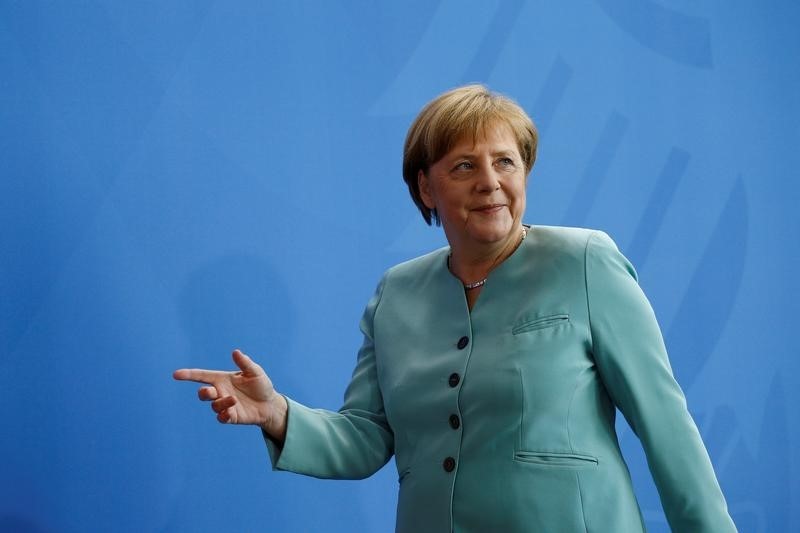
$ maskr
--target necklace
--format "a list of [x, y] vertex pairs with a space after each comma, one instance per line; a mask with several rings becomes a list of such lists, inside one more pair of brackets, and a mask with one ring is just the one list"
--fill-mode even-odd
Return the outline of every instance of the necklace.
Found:
[[[463, 283], [463, 288], [466, 290], [472, 290], [483, 286], [487, 282], [488, 278], [487, 277], [475, 282], [469, 283]], [[515, 248], [515, 251], [526, 237], [527, 233], [527, 229], [524, 225], [522, 228], [522, 233], [520, 239]], [[450, 266], [450, 256], [449, 254], [447, 259], [448, 265], [448, 269]]]
[[487, 278], [482, 279], [482, 280], [471, 283], [464, 283], [463, 286], [465, 290], [469, 290], [477, 288], [483, 286], [486, 282], [488, 278]]

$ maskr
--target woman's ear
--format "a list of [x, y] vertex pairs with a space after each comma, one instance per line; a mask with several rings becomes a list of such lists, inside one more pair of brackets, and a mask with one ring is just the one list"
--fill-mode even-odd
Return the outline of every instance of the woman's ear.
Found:
[[419, 170], [418, 175], [418, 185], [420, 196], [424, 204], [427, 208], [432, 210], [435, 209], [435, 204], [433, 200], [433, 197], [428, 176], [422, 171], [424, 170]]

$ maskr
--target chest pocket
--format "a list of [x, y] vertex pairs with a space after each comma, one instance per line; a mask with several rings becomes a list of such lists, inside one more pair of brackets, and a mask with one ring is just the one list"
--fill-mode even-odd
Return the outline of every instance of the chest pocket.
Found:
[[559, 313], [531, 319], [524, 319], [512, 328], [512, 334], [517, 335], [548, 328], [569, 323], [569, 315], [565, 313]]

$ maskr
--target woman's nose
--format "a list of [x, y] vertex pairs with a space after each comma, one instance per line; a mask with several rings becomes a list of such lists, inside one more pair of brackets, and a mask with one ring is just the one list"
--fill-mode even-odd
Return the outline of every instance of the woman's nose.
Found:
[[476, 190], [479, 192], [491, 192], [498, 189], [500, 186], [499, 177], [495, 169], [491, 167], [480, 170], [477, 175]]

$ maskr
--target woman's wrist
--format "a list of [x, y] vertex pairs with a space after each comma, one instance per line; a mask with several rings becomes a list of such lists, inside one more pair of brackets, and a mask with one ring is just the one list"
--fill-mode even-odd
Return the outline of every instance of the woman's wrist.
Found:
[[267, 418], [260, 426], [265, 433], [273, 440], [282, 445], [285, 439], [288, 414], [288, 403], [284, 396], [275, 391], [269, 401], [268, 414]]

